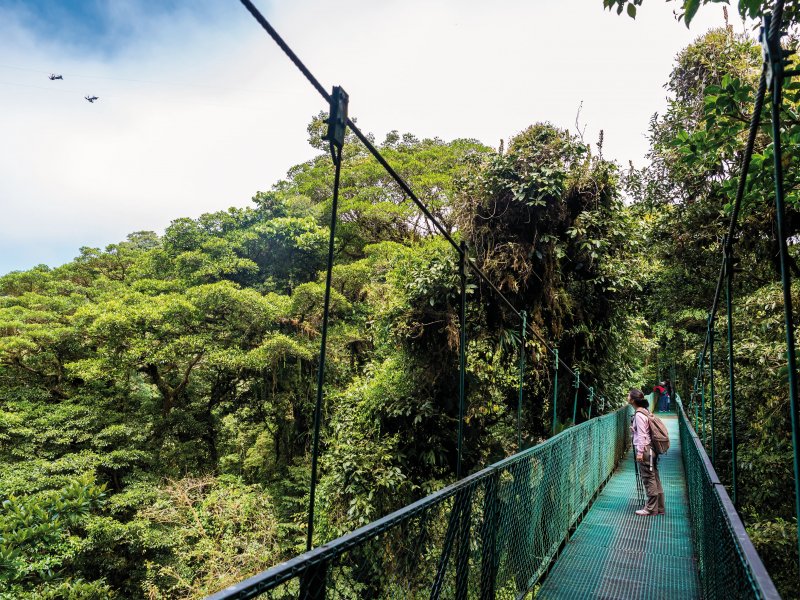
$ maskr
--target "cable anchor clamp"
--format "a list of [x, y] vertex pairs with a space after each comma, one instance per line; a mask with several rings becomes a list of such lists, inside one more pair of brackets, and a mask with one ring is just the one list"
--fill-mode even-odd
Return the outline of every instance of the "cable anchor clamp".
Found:
[[796, 73], [793, 71], [784, 71], [784, 67], [788, 64], [787, 58], [792, 53], [781, 48], [780, 40], [785, 32], [775, 32], [774, 36], [770, 34], [772, 18], [772, 14], [766, 14], [763, 18], [763, 24], [760, 29], [759, 40], [762, 51], [762, 56], [765, 72], [765, 77], [768, 90], [772, 91], [776, 84], [779, 88], [785, 75], [791, 76]]
[[338, 162], [336, 149], [338, 149], [340, 155], [345, 141], [345, 137], [348, 118], [348, 109], [349, 97], [342, 87], [334, 85], [332, 95], [331, 93], [329, 116], [326, 122], [328, 126], [327, 133], [323, 136], [323, 140], [329, 141], [332, 157], [335, 165]]

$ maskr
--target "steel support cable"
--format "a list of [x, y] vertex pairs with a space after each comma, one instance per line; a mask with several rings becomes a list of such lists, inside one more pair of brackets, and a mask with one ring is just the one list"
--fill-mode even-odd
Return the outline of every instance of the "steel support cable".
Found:
[[553, 412], [552, 433], [554, 436], [556, 432], [557, 420], [557, 409], [558, 387], [558, 370], [560, 362], [559, 357], [558, 349], [556, 348], [554, 352], [555, 354], [554, 374], [553, 393]]
[[321, 84], [271, 25], [252, 3], [250, 0], [240, 0], [245, 7], [255, 19], [267, 32], [312, 85], [326, 100], [329, 104], [331, 99], [330, 95]]
[[[452, 237], [446, 229], [434, 216], [427, 207], [416, 195], [407, 183], [390, 165], [370, 141], [355, 124], [352, 119], [348, 118], [347, 123], [350, 129], [401, 188], [406, 195], [410, 198], [456, 251], [461, 252], [460, 246]], [[259, 11], [250, 0], [240, 0], [255, 19], [261, 25], [325, 100], [330, 103], [330, 95], [322, 85]]]
[[517, 449], [519, 452], [522, 448], [521, 420], [522, 414], [524, 377], [525, 369], [525, 351], [527, 327], [527, 315], [525, 311], [522, 311], [522, 320], [520, 332], [519, 367], [518, 394], [517, 419]]
[[706, 414], [705, 391], [706, 387], [705, 380], [705, 363], [703, 361], [701, 371], [701, 419], [701, 432], [704, 449], [707, 445], [706, 428]]
[[[522, 321], [522, 312], [517, 309], [503, 293], [475, 263], [474, 259], [467, 260], [467, 263], [473, 272], [495, 292], [499, 298], [508, 309]], [[567, 363], [560, 359], [558, 353], [538, 331], [528, 322], [528, 331], [544, 345], [545, 347], [568, 372], [573, 378], [577, 373]], [[588, 392], [590, 387], [582, 381], [581, 386]], [[599, 394], [604, 395], [603, 389], [598, 389]]]
[[762, 69], [758, 88], [751, 117], [747, 141], [741, 165], [736, 195], [729, 222], [728, 230], [723, 242], [723, 257], [707, 324], [706, 338], [700, 356], [704, 358], [708, 344], [710, 322], [716, 315], [719, 305], [725, 271], [726, 251], [731, 253], [736, 231], [736, 226], [746, 185], [747, 178], [754, 148], [756, 138], [761, 121], [761, 114], [766, 93], [766, 76], [765, 69]]
[[[695, 391], [692, 397], [694, 403], [696, 385], [705, 361], [705, 355], [708, 348], [714, 320], [718, 311], [723, 282], [725, 282], [728, 338], [729, 393], [731, 413], [732, 466], [733, 502], [737, 502], [736, 455], [736, 425], [735, 410], [733, 349], [731, 304], [733, 268], [732, 263], [732, 255], [738, 217], [745, 190], [748, 173], [760, 122], [767, 86], [765, 65], [762, 70], [751, 117], [746, 146], [742, 160], [735, 200], [732, 210], [727, 234], [723, 242], [723, 257], [711, 307], [708, 314], [706, 334], [703, 347], [699, 357]], [[697, 410], [695, 410], [695, 422], [697, 419]]]
[[577, 417], [577, 410], [579, 394], [581, 381], [580, 380], [580, 371], [576, 369], [575, 380], [573, 387], [575, 387], [574, 399], [573, 408], [573, 415], [572, 426], [576, 425]]
[[[375, 147], [367, 137], [355, 124], [352, 119], [348, 117], [347, 124], [350, 129], [405, 193], [423, 213], [436, 229], [460, 255], [463, 251], [461, 245], [454, 240], [443, 224], [439, 222], [426, 205], [418, 198], [409, 185], [394, 169]], [[331, 96], [317, 79], [250, 0], [239, 0], [248, 11], [290, 59], [323, 98], [330, 104]], [[491, 282], [486, 274], [472, 260], [468, 260], [469, 268], [492, 288], [507, 307], [521, 320], [521, 314], [498, 288]], [[529, 331], [543, 343], [550, 352], [554, 354], [554, 350], [545, 339], [534, 329], [529, 324]], [[560, 362], [573, 377], [576, 373], [565, 363]], [[588, 386], [581, 384], [588, 391]]]
[[454, 249], [460, 253], [462, 251], [459, 244], [453, 238], [447, 230], [434, 216], [427, 207], [416, 195], [407, 183], [391, 166], [370, 141], [360, 130], [351, 119], [348, 119], [348, 126], [374, 157], [392, 177], [408, 197], [412, 200], [439, 232], [450, 244]]
[[[696, 406], [700, 407], [695, 412], [696, 415], [705, 415], [705, 409], [704, 392], [705, 388], [704, 380], [705, 372], [705, 365], [704, 358], [701, 354], [698, 358], [697, 376], [695, 380], [696, 384], [699, 382], [699, 386], [697, 389], [696, 394], [700, 399]], [[696, 429], [700, 429], [696, 421], [693, 425]]]
[[[521, 312], [517, 309], [514, 306], [510, 301], [503, 293], [475, 263], [475, 259], [471, 259], [467, 261], [472, 271], [496, 293], [509, 310], [521, 320], [522, 320]], [[542, 340], [545, 345], [548, 344]], [[535, 331], [533, 335], [537, 335]]]
[[791, 291], [791, 285], [785, 216], [780, 112], [782, 104], [783, 70], [783, 51], [780, 44], [784, 0], [777, 0], [769, 27], [767, 44], [769, 49], [768, 59], [772, 60], [771, 69], [772, 79], [771, 83], [772, 101], [771, 105], [776, 216], [780, 257], [780, 265], [784, 306], [790, 412], [792, 436], [796, 521], [798, 540], [798, 559], [800, 559], [800, 418], [798, 411], [797, 371]]
[[716, 454], [716, 441], [715, 404], [714, 365], [714, 348], [715, 340], [714, 323], [712, 320], [711, 325], [709, 352], [710, 386], [711, 425], [711, 457], [712, 465], [715, 464]]
[[[491, 281], [486, 273], [475, 264], [474, 258], [466, 260], [466, 263], [473, 272], [478, 276], [480, 280], [487, 284], [507, 308], [523, 322], [523, 328], [527, 319], [523, 317], [524, 311], [519, 311], [495, 284]], [[528, 322], [527, 330], [544, 345], [547, 350], [553, 355], [555, 359], [572, 377], [576, 377], [577, 369], [573, 370], [567, 363], [560, 358], [557, 349], [551, 346], [543, 336]], [[589, 393], [590, 387], [584, 382], [580, 380], [579, 384]], [[600, 395], [605, 396], [604, 390], [598, 387], [598, 391]]]
[[[709, 345], [713, 321], [718, 310], [723, 282], [725, 280], [728, 330], [729, 367], [731, 415], [733, 502], [737, 502], [736, 477], [736, 435], [734, 385], [733, 344], [732, 337], [731, 304], [733, 265], [732, 255], [738, 217], [746, 185], [747, 177], [760, 121], [767, 88], [767, 64], [762, 69], [749, 129], [748, 138], [743, 157], [736, 196], [730, 219], [728, 231], [723, 243], [723, 263], [719, 274], [712, 304], [708, 317], [706, 335], [698, 364], [698, 375], [704, 362], [707, 349]], [[783, 6], [783, 1], [777, 0], [774, 11], [775, 19], [770, 23], [769, 36], [779, 35]], [[773, 130], [776, 124], [776, 119], [773, 115]]]
[[465, 268], [466, 258], [466, 248], [462, 241], [459, 257], [460, 302], [459, 313], [459, 394], [458, 421], [457, 446], [457, 462], [456, 475], [457, 479], [461, 479], [463, 438], [463, 429], [465, 409], [465, 382], [466, 360], [466, 272]]
[[334, 259], [335, 230], [336, 228], [342, 152], [341, 148], [337, 148], [335, 167], [334, 187], [331, 214], [325, 290], [320, 354], [318, 370], [316, 403], [314, 415], [312, 453], [311, 478], [308, 517], [306, 550], [311, 550], [313, 539], [315, 495], [318, 463], [319, 441], [324, 384], [327, 334], [329, 318], [333, 263]]
[[732, 498], [733, 504], [737, 505], [737, 449], [736, 426], [735, 383], [733, 335], [732, 306], [732, 282], [733, 274], [731, 253], [726, 253], [725, 289], [726, 301], [726, 315], [729, 385], [730, 422], [731, 442], [731, 462]]
[[772, 13], [772, 16], [768, 33], [770, 39], [778, 41], [781, 36], [782, 19], [783, 15], [785, 0], [776, 0]]

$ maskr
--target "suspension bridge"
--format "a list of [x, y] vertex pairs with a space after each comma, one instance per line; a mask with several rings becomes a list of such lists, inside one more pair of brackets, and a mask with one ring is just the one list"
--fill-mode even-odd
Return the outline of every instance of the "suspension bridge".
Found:
[[[764, 66], [754, 106], [719, 275], [688, 408], [676, 394], [674, 414], [664, 415], [673, 445], [660, 462], [667, 514], [640, 518], [633, 513], [645, 500], [637, 487], [629, 431], [632, 410], [628, 405], [606, 413], [607, 398], [603, 390], [589, 385], [559, 357], [558, 350], [528, 324], [525, 312], [514, 307], [470, 256], [465, 242], [457, 242], [347, 115], [348, 96], [340, 86], [327, 91], [249, 0], [240, 1], [330, 106], [327, 139], [335, 168], [326, 287], [314, 422], [306, 552], [209, 597], [214, 600], [261, 597], [278, 599], [445, 598], [465, 599], [580, 598], [624, 599], [735, 598], [780, 598], [736, 511], [736, 438], [734, 357], [730, 310], [733, 250], [738, 216], [767, 90], [771, 91], [777, 217], [785, 304], [789, 389], [798, 517], [800, 513], [797, 392], [794, 340], [784, 214], [780, 122], [781, 90], [785, 79], [797, 74], [784, 70], [785, 56], [780, 44], [783, 1], [777, 1], [762, 30]], [[461, 287], [459, 403], [456, 482], [399, 510], [332, 541], [313, 547], [314, 509], [334, 243], [342, 149], [347, 128], [364, 145], [458, 255]], [[529, 336], [537, 337], [554, 360], [553, 437], [465, 477], [461, 466], [465, 392], [465, 291], [468, 272], [482, 281], [520, 322], [520, 344]], [[713, 364], [714, 326], [723, 288], [727, 299], [732, 498], [716, 473], [713, 369], [710, 373], [711, 458], [706, 452], [706, 364]], [[558, 371], [571, 375], [575, 389], [572, 426], [557, 433]], [[518, 448], [522, 448], [521, 419], [526, 352], [520, 352], [517, 422]], [[588, 393], [588, 419], [577, 425], [579, 391]]]
[[637, 493], [629, 440], [630, 409], [626, 407], [567, 429], [543, 443], [497, 463], [392, 514], [220, 592], [209, 600], [261, 597], [279, 599], [438, 598], [516, 599], [535, 593], [538, 598], [670, 599], [711, 598], [780, 598], [679, 400], [675, 415], [664, 416], [673, 445], [660, 464], [666, 499], [666, 515], [641, 518], [633, 514], [643, 501]]

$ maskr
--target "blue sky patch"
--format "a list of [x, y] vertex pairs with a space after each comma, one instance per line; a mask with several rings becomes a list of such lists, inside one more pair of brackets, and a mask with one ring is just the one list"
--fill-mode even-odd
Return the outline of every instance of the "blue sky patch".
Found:
[[22, 0], [0, 0], [0, 13], [12, 14], [18, 23], [38, 37], [53, 41], [81, 52], [106, 55], [113, 55], [122, 50], [142, 33], [144, 23], [173, 15], [184, 18], [188, 15], [199, 21], [208, 20], [219, 16], [219, 8], [225, 3], [202, 0], [40, 0], [33, 2]]

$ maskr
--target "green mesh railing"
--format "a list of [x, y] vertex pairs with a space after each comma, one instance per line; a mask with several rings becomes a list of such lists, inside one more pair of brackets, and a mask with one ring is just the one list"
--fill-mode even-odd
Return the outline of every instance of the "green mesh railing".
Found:
[[381, 519], [211, 596], [213, 600], [257, 597], [283, 599], [442, 598], [516, 598], [532, 589], [544, 574], [563, 543], [624, 454], [628, 438], [628, 407], [570, 428], [543, 443], [497, 463]]
[[679, 396], [677, 400], [681, 444], [688, 487], [690, 514], [703, 598], [707, 600], [737, 598], [780, 599], [779, 595], [772, 581], [745, 530], [744, 526], [724, 486], [720, 481], [698, 437], [686, 415]]

